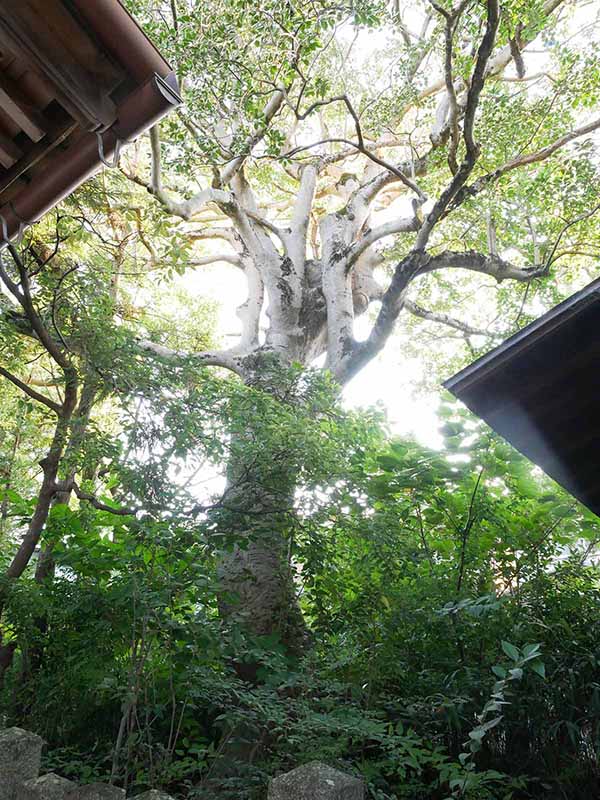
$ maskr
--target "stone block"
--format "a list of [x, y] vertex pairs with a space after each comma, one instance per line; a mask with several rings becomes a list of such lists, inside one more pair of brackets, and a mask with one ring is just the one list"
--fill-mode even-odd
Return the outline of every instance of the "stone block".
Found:
[[13, 726], [13, 728], [0, 730], [0, 786], [2, 790], [2, 800], [15, 800], [17, 796], [17, 788], [27, 780], [38, 778], [41, 760], [41, 753], [44, 742], [42, 738], [37, 735]]
[[125, 790], [105, 783], [94, 783], [81, 786], [77, 788], [69, 794], [67, 800], [125, 800], [126, 795]]
[[272, 780], [269, 787], [268, 800], [364, 800], [365, 793], [363, 781], [332, 768], [319, 762], [310, 762]]
[[171, 796], [159, 790], [152, 789], [134, 797], [130, 800], [174, 800]]
[[75, 783], [59, 776], [53, 773], [49, 773], [40, 777], [26, 781], [22, 785], [19, 789], [17, 795], [17, 800], [68, 800], [69, 797], [77, 787]]

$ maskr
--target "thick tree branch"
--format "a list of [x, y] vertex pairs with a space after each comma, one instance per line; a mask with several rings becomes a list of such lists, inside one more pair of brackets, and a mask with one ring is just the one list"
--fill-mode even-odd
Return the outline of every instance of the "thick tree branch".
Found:
[[437, 255], [427, 257], [417, 273], [421, 275], [442, 269], [463, 269], [488, 275], [500, 282], [504, 280], [513, 280], [521, 282], [527, 282], [535, 278], [546, 276], [548, 271], [546, 265], [527, 267], [517, 267], [497, 256], [484, 255], [473, 251], [462, 252], [458, 251], [446, 251]]
[[[65, 371], [64, 400], [59, 410], [58, 418], [50, 447], [46, 455], [40, 462], [43, 472], [43, 477], [35, 507], [24, 536], [15, 554], [6, 571], [5, 576], [9, 581], [19, 578], [27, 568], [37, 545], [48, 516], [52, 501], [57, 491], [56, 479], [61, 459], [63, 455], [72, 416], [77, 402], [78, 386], [76, 374]], [[1, 614], [4, 598], [0, 590], [0, 614]]]
[[309, 223], [315, 192], [317, 176], [317, 169], [315, 165], [309, 164], [302, 169], [299, 188], [292, 211], [291, 228], [292, 236], [297, 235], [305, 241]]
[[178, 216], [185, 220], [189, 220], [193, 215], [197, 213], [209, 202], [226, 203], [231, 201], [231, 195], [227, 192], [211, 188], [200, 191], [189, 200], [181, 202], [174, 201], [164, 189], [162, 183], [161, 150], [159, 128], [156, 124], [150, 131], [151, 153], [151, 180], [149, 185], [137, 178], [135, 182], [145, 186], [150, 193], [161, 203], [167, 212], [174, 216]]
[[[367, 157], [372, 162], [384, 168], [394, 179], [399, 180], [408, 188], [416, 194], [419, 199], [423, 202], [427, 199], [424, 193], [409, 175], [411, 165], [408, 165], [408, 169], [404, 169], [385, 160], [378, 156], [374, 150], [365, 145], [364, 139], [356, 113], [347, 97], [343, 96], [339, 98], [333, 98], [330, 102], [337, 100], [343, 100], [352, 111], [351, 115], [357, 127], [357, 134], [358, 142], [354, 142], [346, 138], [340, 137], [331, 137], [319, 140], [306, 145], [299, 145], [280, 156], [280, 158], [291, 158], [301, 152], [306, 151], [325, 144], [344, 144]], [[322, 159], [323, 165], [339, 160], [336, 156]], [[346, 158], [350, 154], [344, 154], [342, 158]]]
[[473, 326], [444, 313], [428, 310], [405, 298], [404, 306], [411, 314], [425, 320], [443, 325], [459, 331], [467, 335], [475, 335], [487, 337], [492, 337], [491, 332]]
[[48, 353], [63, 371], [71, 372], [73, 368], [69, 360], [61, 348], [50, 335], [46, 327], [37, 313], [33, 304], [29, 276], [21, 258], [13, 245], [9, 243], [8, 248], [19, 273], [20, 281], [18, 285], [11, 280], [5, 269], [0, 255], [0, 277], [7, 288], [22, 307], [28, 322], [37, 337]]
[[452, 174], [456, 174], [458, 167], [456, 158], [459, 142], [459, 115], [460, 111], [454, 83], [453, 66], [453, 44], [455, 32], [461, 15], [467, 4], [468, 0], [463, 0], [456, 9], [451, 12], [447, 11], [433, 0], [430, 0], [435, 10], [445, 18], [445, 47], [444, 76], [448, 101], [448, 118], [444, 126], [450, 131], [450, 142], [447, 157], [448, 163]]
[[156, 124], [150, 130], [151, 154], [151, 181], [150, 186], [153, 194], [164, 204], [169, 199], [164, 196], [162, 182], [162, 170], [159, 128]]
[[242, 324], [242, 331], [240, 341], [233, 351], [242, 354], [248, 353], [259, 346], [260, 317], [262, 312], [264, 301], [264, 284], [260, 272], [250, 259], [242, 259], [241, 266], [247, 280], [248, 294], [246, 301], [237, 308], [236, 313]]
[[354, 342], [348, 358], [341, 364], [336, 373], [336, 379], [342, 383], [347, 382], [381, 350], [391, 334], [398, 316], [406, 304], [406, 294], [409, 286], [415, 278], [440, 269], [464, 269], [492, 276], [499, 282], [508, 279], [523, 282], [527, 282], [547, 274], [546, 266], [527, 268], [517, 267], [495, 256], [488, 256], [472, 251], [462, 252], [448, 251], [432, 256], [421, 251], [412, 251], [397, 266], [389, 286], [383, 295], [381, 308], [369, 337], [363, 342]]
[[188, 266], [205, 266], [220, 262], [224, 262], [229, 263], [235, 266], [240, 266], [241, 262], [241, 257], [233, 254], [220, 254], [216, 255], [205, 256], [192, 259], [187, 262]]
[[[485, 72], [486, 79], [498, 78], [506, 67], [512, 62], [513, 56], [510, 44], [507, 44], [489, 59]], [[419, 103], [445, 89], [445, 76], [431, 83], [419, 93], [417, 100]], [[566, 2], [564, 0], [546, 0], [542, 7], [543, 14], [549, 17], [559, 6]], [[534, 35], [528, 37], [522, 32], [521, 37], [522, 49], [531, 42], [538, 32], [535, 30]]]
[[[349, 201], [348, 206], [369, 205], [384, 188], [398, 180], [396, 174], [388, 170], [384, 170], [366, 181], [355, 191]], [[411, 162], [405, 162], [398, 165], [398, 169], [403, 172], [408, 172], [415, 176], [425, 175], [427, 168], [427, 156], [416, 159]]]
[[279, 260], [279, 254], [276, 247], [267, 231], [274, 233], [285, 248], [285, 237], [279, 228], [263, 219], [259, 212], [259, 206], [252, 188], [248, 182], [242, 168], [240, 168], [233, 177], [231, 182], [233, 194], [235, 201], [235, 212], [231, 216], [237, 231], [243, 242], [257, 264], [270, 266]]
[[253, 149], [263, 138], [271, 122], [283, 105], [286, 93], [280, 90], [276, 90], [265, 107], [262, 116], [263, 122], [254, 133], [249, 136], [244, 144], [241, 154], [230, 161], [222, 170], [220, 176], [220, 182], [221, 186], [228, 185], [233, 178], [239, 171], [246, 159], [251, 153]]
[[61, 412], [61, 405], [35, 390], [30, 386], [11, 373], [3, 367], [0, 366], [0, 375], [4, 377], [14, 384], [18, 388], [32, 399], [46, 406], [59, 416]]
[[[211, 201], [222, 207], [228, 208], [233, 203], [233, 197], [231, 193], [222, 189], [208, 188], [202, 190], [188, 200], [180, 202], [174, 201], [163, 188], [162, 181], [160, 142], [159, 129], [157, 125], [150, 129], [151, 152], [152, 156], [151, 177], [151, 184], [144, 184], [150, 193], [158, 200], [168, 213], [188, 221]], [[139, 178], [136, 182], [140, 182]]]
[[282, 230], [276, 225], [265, 218], [253, 210], [244, 209], [245, 214], [252, 220], [265, 229], [275, 235], [283, 242], [284, 239]]
[[83, 491], [75, 481], [73, 481], [68, 485], [79, 499], [87, 502], [98, 510], [104, 511], [119, 516], [135, 516], [140, 509], [138, 508], [131, 508], [115, 507], [107, 504], [99, 500], [92, 494]]
[[457, 194], [452, 203], [448, 213], [462, 203], [467, 197], [474, 196], [506, 174], [516, 169], [546, 160], [572, 141], [596, 130], [600, 129], [600, 118], [597, 118], [563, 135], [547, 146], [537, 151], [514, 158], [492, 171], [476, 179], [471, 185], [463, 187]]
[[201, 229], [184, 230], [184, 235], [191, 240], [204, 240], [219, 239], [227, 242], [236, 250], [240, 249], [241, 241], [234, 227], [205, 227]]
[[243, 372], [240, 356], [233, 351], [209, 351], [193, 353], [173, 349], [159, 344], [146, 339], [138, 339], [137, 344], [139, 348], [147, 353], [168, 361], [191, 361], [202, 366], [215, 366], [224, 368], [234, 372], [242, 376]]
[[[486, 78], [491, 78], [498, 77], [505, 68], [513, 59], [513, 49], [510, 43], [501, 48], [490, 60], [486, 68]], [[560, 6], [566, 1], [564, 0], [547, 0], [543, 3], [542, 10], [544, 15], [548, 17]], [[521, 30], [520, 37], [521, 51], [533, 40], [533, 36], [527, 36], [525, 32]], [[537, 30], [534, 34], [537, 35]]]
[[188, 200], [178, 203], [173, 201], [163, 192], [160, 194], [156, 194], [152, 191], [167, 211], [174, 216], [178, 216], [187, 221], [191, 219], [209, 203], [215, 203], [222, 209], [229, 209], [233, 203], [233, 197], [230, 192], [212, 188], [207, 188], [202, 190]]
[[486, 29], [478, 49], [476, 61], [467, 95], [463, 126], [463, 136], [466, 152], [462, 162], [448, 187], [443, 191], [426, 218], [420, 230], [415, 247], [416, 250], [424, 250], [433, 229], [456, 194], [464, 185], [472, 171], [479, 156], [480, 149], [474, 138], [473, 132], [475, 117], [486, 76], [487, 64], [493, 49], [499, 22], [499, 9], [498, 0], [487, 0], [487, 10]]
[[376, 242], [384, 237], [403, 232], [414, 232], [418, 231], [421, 223], [416, 212], [412, 217], [400, 218], [382, 224], [373, 228], [368, 229], [361, 238], [353, 243], [348, 250], [348, 265], [353, 264], [357, 258]]

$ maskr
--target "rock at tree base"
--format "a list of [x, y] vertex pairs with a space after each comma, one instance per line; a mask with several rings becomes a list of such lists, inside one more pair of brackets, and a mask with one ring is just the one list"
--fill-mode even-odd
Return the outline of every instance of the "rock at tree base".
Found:
[[79, 787], [69, 794], [67, 800], [125, 800], [126, 795], [125, 790], [103, 783], [94, 783]]
[[165, 793], [158, 790], [153, 789], [135, 797], [130, 800], [174, 800], [171, 796]]
[[16, 727], [0, 731], [0, 787], [2, 791], [2, 800], [14, 800], [17, 796], [17, 790], [23, 782], [37, 777], [39, 773], [41, 760], [41, 752], [44, 742], [42, 738], [34, 734]]
[[272, 780], [269, 789], [268, 800], [364, 800], [364, 785], [362, 781], [319, 762], [310, 762]]
[[49, 773], [38, 778], [32, 779], [27, 781], [20, 787], [16, 796], [18, 800], [67, 800], [78, 786], [74, 783], [53, 773]]

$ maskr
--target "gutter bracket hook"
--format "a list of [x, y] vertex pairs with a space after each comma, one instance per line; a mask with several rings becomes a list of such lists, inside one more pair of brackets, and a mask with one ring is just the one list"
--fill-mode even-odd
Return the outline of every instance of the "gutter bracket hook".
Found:
[[103, 141], [101, 132], [97, 131], [96, 134], [98, 146], [98, 152], [100, 161], [107, 167], [111, 169], [114, 169], [118, 167], [122, 142], [118, 137], [116, 140], [112, 162], [107, 160], [105, 156]]

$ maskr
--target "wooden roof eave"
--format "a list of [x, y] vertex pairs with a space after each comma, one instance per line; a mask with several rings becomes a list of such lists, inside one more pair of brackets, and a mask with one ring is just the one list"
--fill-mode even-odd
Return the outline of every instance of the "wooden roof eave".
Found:
[[[102, 166], [102, 162], [97, 133], [86, 133], [78, 141], [76, 147], [67, 149], [54, 157], [50, 166], [44, 173], [21, 191], [15, 199], [0, 209], [0, 218], [6, 226], [6, 234], [9, 239], [18, 234], [23, 225], [28, 225], [36, 221], [55, 205], [67, 196]], [[106, 160], [112, 159], [118, 145], [134, 139], [157, 122], [181, 101], [169, 81], [155, 74], [130, 94], [117, 109], [117, 122], [102, 134], [102, 154]]]
[[600, 393], [600, 336], [597, 331], [600, 318], [600, 279], [597, 279], [526, 327], [499, 346], [444, 382], [444, 387], [465, 404], [468, 408], [594, 512], [600, 515], [600, 482], [597, 477], [600, 464], [600, 418], [596, 412]]
[[[95, 109], [88, 103], [89, 115], [78, 97], [74, 96], [68, 110], [77, 105], [82, 113], [58, 122], [35, 140], [35, 112], [31, 112], [30, 119], [19, 119], [19, 125], [29, 136], [33, 144], [24, 156], [16, 151], [14, 142], [6, 141], [5, 169], [0, 181], [0, 246], [20, 231], [23, 225], [31, 224], [101, 167], [103, 158], [111, 159], [120, 143], [132, 140], [180, 103], [177, 79], [169, 65], [118, 0], [60, 0], [73, 21], [106, 57], [108, 63], [116, 63], [126, 75], [130, 89], [124, 98], [121, 90], [111, 110], [105, 101]], [[9, 14], [5, 14], [4, 24], [0, 26], [0, 35], [10, 29], [12, 38], [26, 39], [19, 13], [18, 18], [10, 24]], [[46, 68], [46, 73], [59, 84], [61, 103], [65, 92], [76, 92], [76, 88], [56, 77], [60, 70]], [[41, 55], [27, 50], [27, 58], [41, 70]], [[25, 103], [15, 103], [14, 116], [27, 109]], [[12, 183], [8, 198], [2, 203], [2, 193]], [[18, 97], [18, 87], [11, 86], [11, 97]], [[42, 168], [37, 167], [33, 173], [27, 173], [41, 159]], [[0, 159], [4, 141], [0, 138]], [[30, 46], [22, 41], [23, 52]], [[29, 0], [34, 8], [38, 0]], [[110, 68], [105, 72], [110, 82]], [[25, 169], [26, 181], [21, 180]], [[98, 138], [99, 131], [102, 137], [100, 145]], [[107, 108], [110, 115], [102, 115]]]

